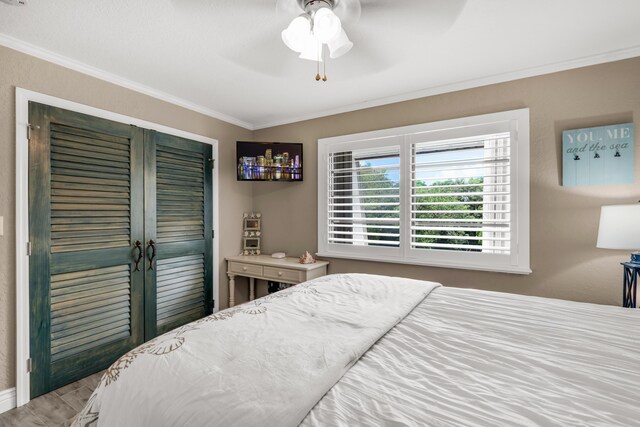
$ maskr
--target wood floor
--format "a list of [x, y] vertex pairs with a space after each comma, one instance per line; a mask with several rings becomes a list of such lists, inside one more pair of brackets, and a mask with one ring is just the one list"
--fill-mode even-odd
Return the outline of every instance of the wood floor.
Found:
[[98, 384], [104, 372], [100, 372], [93, 375], [31, 400], [27, 405], [0, 414], [0, 427], [18, 426], [22, 427], [35, 426], [46, 426], [57, 427], [70, 426], [73, 419], [82, 408]]

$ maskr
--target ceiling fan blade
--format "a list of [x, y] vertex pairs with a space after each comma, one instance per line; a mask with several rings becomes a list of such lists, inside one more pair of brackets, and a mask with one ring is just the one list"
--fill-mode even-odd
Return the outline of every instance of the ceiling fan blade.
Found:
[[345, 81], [360, 79], [365, 76], [369, 77], [374, 74], [381, 73], [395, 66], [396, 62], [391, 58], [383, 56], [380, 51], [374, 46], [363, 44], [357, 49], [355, 48], [346, 55], [336, 60], [329, 59], [327, 63], [327, 74], [332, 80], [335, 76], [336, 80]]
[[250, 43], [236, 44], [227, 47], [220, 55], [224, 58], [245, 69], [261, 74], [272, 76], [282, 76], [298, 62], [307, 62], [299, 59], [296, 53], [286, 48], [279, 37], [267, 37], [254, 40]]
[[335, 14], [339, 17], [343, 25], [347, 26], [347, 27], [355, 25], [360, 19], [361, 15], [361, 4], [360, 0], [340, 0], [333, 10]]
[[277, 0], [275, 10], [276, 8], [276, 14], [278, 19], [286, 19], [290, 21], [297, 16], [304, 12], [300, 7], [297, 0]]
[[[384, 28], [386, 33], [410, 33], [419, 37], [428, 37], [444, 33], [453, 26], [465, 7], [467, 0], [423, 0], [419, 1], [403, 0], [397, 0], [391, 3], [384, 0], [362, 0], [362, 16], [360, 25], [375, 28]], [[387, 25], [393, 22], [402, 22], [404, 25], [397, 26]]]
[[274, 14], [274, 7], [277, 10], [282, 9], [283, 14], [288, 11], [289, 15], [296, 16], [295, 8], [298, 7], [296, 0], [243, 0], [242, 4], [244, 9], [239, 11], [238, 6], [238, 0], [170, 0], [171, 5], [176, 13], [187, 14], [193, 18], [202, 18], [203, 14], [208, 19], [214, 19], [217, 17], [227, 17], [231, 16], [238, 17], [257, 13], [272, 17]]

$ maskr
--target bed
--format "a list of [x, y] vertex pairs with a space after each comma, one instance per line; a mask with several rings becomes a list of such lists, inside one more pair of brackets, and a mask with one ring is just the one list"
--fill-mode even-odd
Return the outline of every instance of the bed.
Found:
[[381, 425], [479, 426], [549, 425], [636, 426], [640, 419], [640, 341], [633, 338], [640, 329], [640, 312], [636, 310], [468, 289], [444, 287], [436, 283], [399, 278], [359, 274], [343, 274], [323, 277], [215, 314], [169, 332], [127, 353], [109, 368], [83, 410], [78, 415], [73, 426], [373, 426]]

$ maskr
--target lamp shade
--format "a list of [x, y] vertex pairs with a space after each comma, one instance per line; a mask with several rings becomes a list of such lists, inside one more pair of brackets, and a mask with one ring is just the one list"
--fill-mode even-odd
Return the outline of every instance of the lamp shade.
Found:
[[306, 39], [310, 35], [311, 27], [311, 23], [310, 19], [306, 14], [302, 14], [291, 21], [288, 27], [282, 31], [281, 36], [283, 41], [287, 47], [296, 52], [302, 52], [305, 46]]
[[321, 8], [315, 12], [313, 20], [313, 30], [314, 34], [321, 43], [327, 43], [339, 35], [342, 28], [340, 19], [336, 16], [332, 10], [328, 8]]
[[597, 246], [598, 248], [635, 250], [640, 249], [640, 204], [633, 204], [631, 205], [613, 205], [603, 206], [601, 210]]
[[322, 57], [322, 43], [319, 42], [316, 37], [309, 35], [305, 40], [304, 47], [301, 52], [298, 58], [319, 62], [323, 62]]
[[343, 28], [337, 37], [331, 40], [328, 44], [329, 49], [330, 53], [330, 57], [335, 59], [347, 53], [353, 47], [353, 43], [349, 39], [346, 33]]

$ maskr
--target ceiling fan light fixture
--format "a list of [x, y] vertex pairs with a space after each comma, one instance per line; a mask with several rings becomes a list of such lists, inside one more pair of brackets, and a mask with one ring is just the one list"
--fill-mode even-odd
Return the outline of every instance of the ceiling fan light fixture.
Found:
[[341, 21], [332, 10], [326, 7], [322, 7], [315, 12], [313, 18], [313, 33], [321, 43], [327, 43], [331, 40], [339, 36], [342, 29]]
[[288, 27], [282, 31], [281, 36], [283, 41], [287, 47], [296, 52], [301, 53], [306, 45], [306, 39], [309, 37], [311, 29], [311, 18], [305, 12], [292, 20]]
[[322, 43], [315, 37], [310, 35], [305, 39], [304, 47], [299, 56], [299, 58], [313, 61], [322, 62]]
[[342, 56], [350, 51], [353, 46], [353, 42], [350, 41], [344, 29], [342, 29], [339, 35], [335, 38], [328, 42], [328, 46], [330, 54], [330, 58], [334, 59]]

